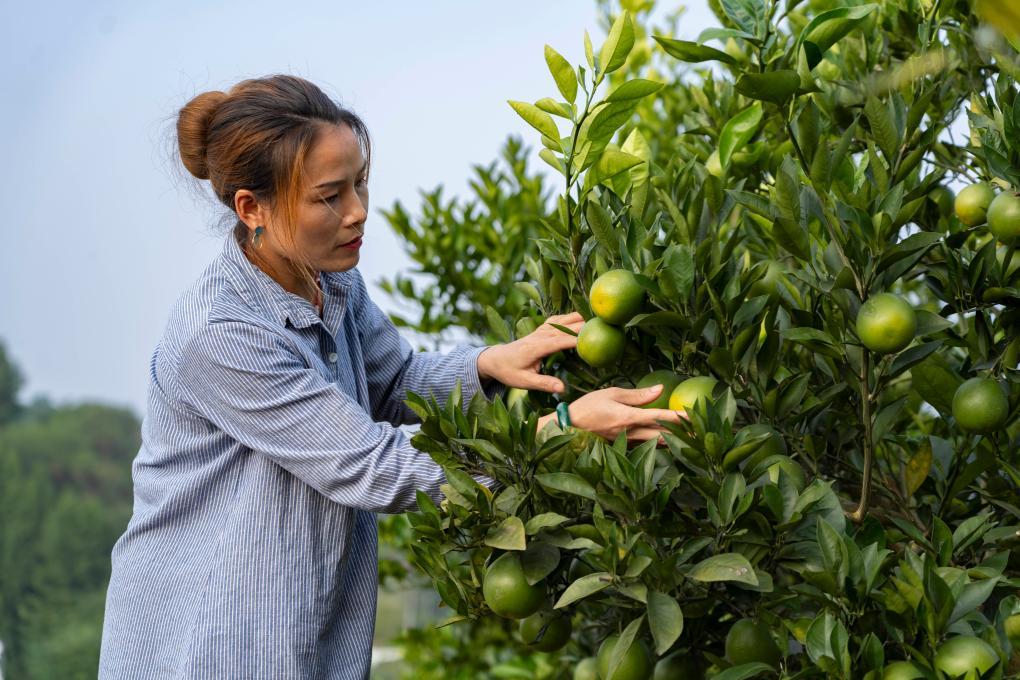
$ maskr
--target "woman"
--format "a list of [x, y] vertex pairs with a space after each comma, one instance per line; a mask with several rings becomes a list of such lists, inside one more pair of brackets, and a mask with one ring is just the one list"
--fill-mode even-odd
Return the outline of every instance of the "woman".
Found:
[[[416, 419], [403, 402], [408, 390], [444, 401], [459, 380], [465, 402], [481, 389], [490, 399], [503, 385], [554, 392], [565, 389], [557, 379], [539, 373], [542, 357], [575, 346], [575, 338], [547, 324], [516, 342], [488, 347], [459, 346], [448, 353], [415, 353], [371, 300], [357, 266], [368, 213], [369, 140], [364, 124], [305, 80], [285, 75], [241, 82], [228, 92], [201, 93], [178, 112], [177, 139], [182, 164], [199, 180], [209, 180], [218, 199], [238, 217], [218, 257], [178, 301], [150, 363], [148, 405], [142, 428], [143, 444], [133, 464], [134, 513], [113, 551], [100, 663], [102, 678], [362, 678], [368, 676], [376, 603], [376, 514], [414, 510], [417, 489], [439, 501], [443, 471], [425, 454], [413, 448], [399, 425]], [[636, 407], [652, 400], [659, 391], [613, 389], [589, 393], [569, 405], [573, 424], [612, 438], [625, 429], [635, 441], [659, 436], [658, 419], [676, 421], [674, 412]], [[548, 320], [576, 330], [584, 321], [573, 313]]]

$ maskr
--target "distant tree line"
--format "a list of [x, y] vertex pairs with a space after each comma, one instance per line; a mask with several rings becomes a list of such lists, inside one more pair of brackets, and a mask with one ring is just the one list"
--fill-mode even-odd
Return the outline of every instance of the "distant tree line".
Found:
[[18, 398], [25, 379], [0, 340], [0, 640], [3, 644], [2, 674], [7, 680], [96, 678], [106, 589], [110, 574], [110, 552], [131, 514], [132, 493], [130, 465], [140, 446], [140, 422], [130, 409], [92, 403], [53, 405], [43, 397], [26, 404]]

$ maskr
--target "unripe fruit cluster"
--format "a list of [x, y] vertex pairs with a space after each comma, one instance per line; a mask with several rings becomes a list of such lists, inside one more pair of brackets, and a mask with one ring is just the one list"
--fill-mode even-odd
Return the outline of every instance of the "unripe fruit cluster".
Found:
[[1012, 190], [1003, 192], [997, 195], [988, 184], [981, 183], [968, 186], [957, 195], [954, 204], [956, 215], [963, 224], [972, 227], [987, 223], [989, 231], [1001, 242], [1010, 243], [1020, 235], [1020, 194]]

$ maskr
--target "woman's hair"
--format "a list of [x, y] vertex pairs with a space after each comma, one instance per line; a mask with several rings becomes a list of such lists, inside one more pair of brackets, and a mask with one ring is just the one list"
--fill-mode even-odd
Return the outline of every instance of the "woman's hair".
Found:
[[[274, 75], [239, 82], [226, 92], [208, 91], [195, 96], [177, 114], [176, 139], [180, 160], [191, 175], [200, 180], [208, 179], [218, 200], [233, 212], [235, 191], [246, 189], [273, 212], [282, 209], [283, 227], [282, 241], [290, 244], [292, 259], [306, 266], [308, 258], [297, 250], [295, 238], [297, 207], [305, 187], [304, 160], [320, 132], [330, 126], [345, 124], [355, 133], [369, 166], [371, 162], [371, 144], [366, 126], [357, 115], [336, 103], [314, 84], [302, 78], [289, 75]], [[247, 239], [247, 226], [238, 217], [231, 228], [242, 243]], [[318, 284], [308, 265], [297, 271], [315, 288]], [[250, 253], [257, 259], [257, 250]]]

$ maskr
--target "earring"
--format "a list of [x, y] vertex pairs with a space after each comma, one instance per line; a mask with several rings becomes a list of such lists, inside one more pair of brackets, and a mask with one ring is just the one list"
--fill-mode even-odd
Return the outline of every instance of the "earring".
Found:
[[264, 234], [265, 230], [264, 226], [258, 226], [255, 231], [251, 239], [252, 245], [255, 249], [261, 248], [262, 244], [262, 235]]

